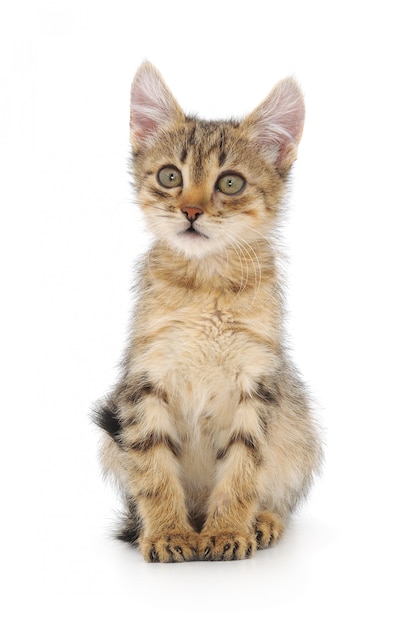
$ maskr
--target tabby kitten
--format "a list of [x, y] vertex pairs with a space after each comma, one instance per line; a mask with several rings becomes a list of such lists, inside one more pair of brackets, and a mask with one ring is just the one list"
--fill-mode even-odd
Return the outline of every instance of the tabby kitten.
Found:
[[185, 115], [155, 68], [148, 61], [139, 68], [131, 90], [131, 140], [133, 151], [133, 171], [138, 200], [154, 237], [153, 246], [140, 267], [138, 303], [133, 318], [130, 342], [119, 383], [96, 411], [96, 421], [105, 432], [102, 451], [103, 467], [116, 479], [125, 499], [127, 515], [119, 537], [138, 546], [145, 560], [152, 562], [243, 559], [279, 540], [291, 512], [308, 491], [320, 460], [320, 444], [301, 381], [285, 353], [282, 335], [281, 279], [271, 239], [277, 222], [290, 168], [294, 161], [304, 122], [304, 101], [297, 85], [291, 78], [278, 83], [264, 102], [242, 121], [204, 121]]

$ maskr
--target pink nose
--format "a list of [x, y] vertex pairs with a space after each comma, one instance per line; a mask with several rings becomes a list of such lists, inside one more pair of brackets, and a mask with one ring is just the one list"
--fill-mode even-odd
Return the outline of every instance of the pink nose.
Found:
[[186, 206], [181, 209], [182, 211], [187, 217], [191, 224], [203, 213], [203, 210], [199, 207], [190, 206]]

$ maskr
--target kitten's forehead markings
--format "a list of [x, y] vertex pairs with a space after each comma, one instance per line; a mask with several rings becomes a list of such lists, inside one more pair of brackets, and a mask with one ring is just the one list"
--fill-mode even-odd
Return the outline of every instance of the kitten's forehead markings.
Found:
[[218, 131], [212, 123], [209, 128], [207, 124], [199, 122], [192, 125], [188, 132], [186, 139], [186, 143], [182, 149], [181, 160], [191, 165], [191, 177], [194, 184], [201, 184], [206, 177], [207, 171], [211, 166], [212, 154], [218, 152], [220, 142], [218, 136]]
[[227, 156], [225, 150], [225, 135], [224, 130], [222, 127], [220, 130], [220, 136], [218, 148], [219, 150], [218, 158], [218, 162], [219, 168], [223, 166], [226, 160]]
[[196, 125], [195, 125], [188, 136], [181, 152], [180, 159], [182, 165], [181, 169], [183, 178], [183, 188], [185, 189], [196, 185], [200, 186], [206, 179], [206, 173], [207, 159], [203, 152], [203, 147], [200, 141], [195, 142]]
[[183, 186], [184, 190], [205, 198], [206, 199], [211, 198], [218, 175], [218, 164], [216, 156], [212, 154], [204, 158], [200, 164], [195, 164], [192, 152], [188, 157], [187, 162], [182, 166]]
[[194, 141], [194, 136], [196, 128], [196, 123], [190, 128], [192, 129], [185, 130], [179, 158], [181, 163], [184, 164], [188, 159], [189, 153], [192, 148]]
[[184, 145], [182, 149], [181, 155], [180, 158], [181, 163], [185, 163], [187, 158], [188, 153], [188, 149], [186, 145]]

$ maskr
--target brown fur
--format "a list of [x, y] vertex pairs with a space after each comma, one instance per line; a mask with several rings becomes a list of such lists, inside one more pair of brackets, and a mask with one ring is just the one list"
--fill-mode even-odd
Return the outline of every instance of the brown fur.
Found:
[[[222, 560], [246, 558], [258, 548], [268, 547], [278, 540], [295, 505], [306, 495], [322, 454], [303, 385], [283, 349], [281, 280], [271, 239], [303, 126], [303, 100], [296, 84], [288, 78], [243, 122], [206, 122], [185, 116], [155, 69], [146, 62], [139, 70], [132, 87], [131, 137], [133, 148], [133, 170], [139, 202], [156, 240], [140, 267], [139, 296], [131, 331], [131, 339], [121, 379], [106, 403], [98, 411], [97, 421], [104, 428], [103, 465], [117, 480], [127, 500], [127, 517], [122, 537], [136, 543], [147, 561]], [[246, 180], [243, 190], [233, 196], [219, 192], [216, 182], [226, 172], [235, 172]], [[182, 174], [183, 184], [172, 189], [161, 186], [157, 173], [166, 165], [174, 166]], [[200, 212], [193, 225], [197, 233], [184, 232], [191, 226], [185, 212], [191, 208]]]

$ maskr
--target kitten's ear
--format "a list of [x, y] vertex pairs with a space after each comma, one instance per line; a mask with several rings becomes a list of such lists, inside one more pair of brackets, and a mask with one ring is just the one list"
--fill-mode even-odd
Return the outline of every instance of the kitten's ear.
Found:
[[146, 61], [139, 68], [134, 78], [131, 90], [130, 125], [130, 138], [134, 149], [139, 149], [150, 142], [153, 137], [163, 128], [174, 122], [184, 121], [184, 114], [163, 80], [160, 74], [152, 64]]
[[242, 126], [247, 128], [260, 149], [273, 159], [277, 169], [283, 173], [287, 173], [296, 157], [298, 145], [302, 135], [305, 113], [304, 101], [302, 93], [296, 81], [291, 78], [286, 78], [277, 84], [266, 99], [243, 121]]

